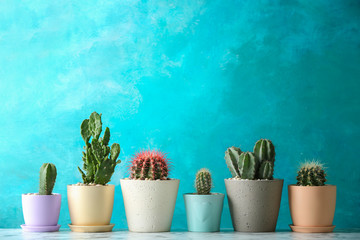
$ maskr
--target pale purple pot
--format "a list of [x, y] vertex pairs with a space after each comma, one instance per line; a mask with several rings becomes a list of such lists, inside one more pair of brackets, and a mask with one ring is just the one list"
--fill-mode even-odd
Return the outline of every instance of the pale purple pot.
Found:
[[30, 226], [52, 226], [57, 225], [59, 217], [60, 210], [61, 204], [61, 194], [45, 195], [30, 195], [22, 194], [22, 202], [23, 214], [25, 222], [25, 225]]

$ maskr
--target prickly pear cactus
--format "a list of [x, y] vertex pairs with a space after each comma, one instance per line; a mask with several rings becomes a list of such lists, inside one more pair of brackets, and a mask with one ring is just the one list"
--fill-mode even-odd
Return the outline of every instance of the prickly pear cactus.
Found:
[[104, 132], [103, 138], [99, 138], [102, 131], [102, 127], [101, 114], [94, 112], [90, 116], [90, 118], [83, 121], [81, 125], [81, 135], [85, 143], [83, 154], [83, 167], [84, 171], [78, 167], [80, 173], [81, 173], [83, 181], [87, 184], [92, 183], [105, 185], [110, 181], [113, 174], [115, 170], [116, 165], [120, 163], [121, 161], [117, 159], [120, 153], [120, 145], [116, 143], [113, 143], [110, 148], [108, 145], [110, 140], [110, 130], [107, 126]]
[[159, 151], [151, 150], [153, 151], [143, 151], [138, 153], [133, 157], [131, 166], [130, 167], [130, 179], [151, 180], [166, 180], [169, 172], [168, 161], [165, 154]]
[[269, 161], [274, 162], [275, 160], [275, 148], [271, 141], [266, 139], [261, 139], [256, 142], [253, 152], [258, 159], [261, 164], [264, 161]]
[[275, 148], [271, 141], [266, 139], [261, 139], [257, 141], [254, 147], [254, 152], [241, 152], [240, 148], [232, 147], [228, 148], [225, 153], [225, 161], [233, 177], [244, 179], [273, 179], [274, 166], [275, 156]]
[[55, 165], [51, 163], [45, 163], [41, 166], [40, 171], [40, 178], [39, 191], [39, 195], [51, 195], [55, 184], [57, 173], [57, 171]]
[[258, 161], [254, 154], [251, 152], [244, 152], [240, 155], [238, 164], [239, 168], [240, 176], [242, 179], [248, 179], [252, 180], [255, 179], [257, 171], [258, 165]]
[[326, 174], [325, 172], [322, 164], [316, 161], [312, 161], [310, 162], [306, 162], [303, 164], [298, 172], [297, 181], [297, 185], [300, 186], [321, 186], [325, 185], [326, 179]]
[[210, 194], [211, 189], [212, 185], [212, 181], [211, 174], [208, 169], [203, 168], [199, 170], [196, 175], [195, 186], [197, 193], [202, 195], [206, 194]]

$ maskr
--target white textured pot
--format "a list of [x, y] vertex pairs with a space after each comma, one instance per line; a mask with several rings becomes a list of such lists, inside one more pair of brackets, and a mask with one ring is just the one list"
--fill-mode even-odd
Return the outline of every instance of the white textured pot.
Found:
[[174, 211], [177, 195], [180, 180], [176, 179], [166, 180], [139, 180], [121, 179], [120, 181], [129, 231], [138, 232], [163, 232], [170, 231]]

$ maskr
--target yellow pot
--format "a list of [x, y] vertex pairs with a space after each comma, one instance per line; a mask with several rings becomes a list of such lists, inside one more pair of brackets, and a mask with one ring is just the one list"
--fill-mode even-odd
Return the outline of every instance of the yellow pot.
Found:
[[68, 204], [70, 215], [72, 225], [87, 226], [109, 225], [111, 218], [113, 209], [114, 195], [115, 185], [88, 186], [68, 185], [67, 188]]

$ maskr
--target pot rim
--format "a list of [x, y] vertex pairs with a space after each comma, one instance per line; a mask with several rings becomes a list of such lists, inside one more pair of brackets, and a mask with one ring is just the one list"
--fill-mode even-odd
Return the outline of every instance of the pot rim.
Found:
[[120, 179], [120, 181], [132, 181], [143, 182], [141, 181], [146, 182], [163, 182], [176, 181], [180, 181], [180, 179], [171, 178], [171, 179], [162, 180], [156, 179], [158, 180], [148, 180], [136, 179], [122, 178], [124, 179]]
[[104, 187], [115, 187], [115, 186], [114, 184], [100, 185], [101, 184], [97, 185], [80, 185], [72, 184], [68, 184], [67, 187], [99, 187], [97, 188]]
[[284, 179], [275, 178], [270, 180], [266, 179], [256, 179], [252, 180], [246, 179], [239, 179], [228, 178], [224, 179], [225, 181], [238, 182], [275, 182], [284, 181]]
[[328, 184], [321, 186], [299, 186], [295, 184], [289, 184], [288, 187], [304, 188], [318, 188], [331, 187], [335, 187], [337, 186], [332, 184]]
[[31, 197], [49, 197], [47, 198], [51, 197], [55, 197], [60, 196], [62, 195], [58, 193], [53, 193], [50, 195], [39, 195], [38, 193], [36, 194], [30, 193], [32, 194], [26, 193], [24, 194], [22, 194], [22, 196]]
[[204, 197], [215, 196], [224, 195], [226, 194], [220, 193], [215, 193], [205, 194], [189, 193], [184, 193], [183, 196], [187, 195], [188, 196], [195, 196]]

